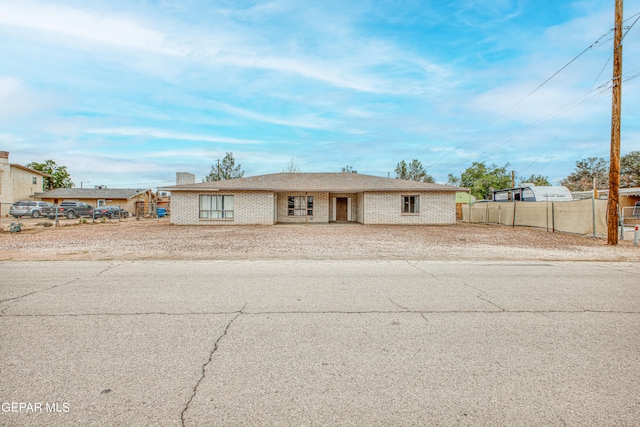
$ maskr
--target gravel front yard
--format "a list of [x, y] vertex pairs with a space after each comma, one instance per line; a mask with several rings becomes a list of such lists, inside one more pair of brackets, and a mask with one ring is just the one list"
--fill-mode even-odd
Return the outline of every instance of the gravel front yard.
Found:
[[167, 218], [160, 220], [129, 220], [80, 224], [75, 220], [61, 220], [61, 227], [45, 227], [46, 220], [23, 219], [24, 231], [14, 234], [8, 232], [9, 220], [3, 218], [0, 236], [0, 260], [176, 260], [253, 259], [330, 260], [398, 259], [417, 260], [562, 260], [640, 261], [640, 247], [635, 247], [631, 240], [621, 241], [618, 247], [607, 246], [605, 240], [572, 235], [550, 233], [544, 230], [487, 225], [460, 224], [449, 226], [383, 226], [351, 224], [251, 226], [173, 226]]

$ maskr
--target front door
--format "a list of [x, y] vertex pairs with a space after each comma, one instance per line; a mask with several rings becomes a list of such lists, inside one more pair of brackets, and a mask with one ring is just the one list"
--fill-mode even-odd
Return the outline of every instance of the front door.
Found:
[[348, 199], [346, 198], [336, 198], [336, 221], [347, 221], [348, 219]]

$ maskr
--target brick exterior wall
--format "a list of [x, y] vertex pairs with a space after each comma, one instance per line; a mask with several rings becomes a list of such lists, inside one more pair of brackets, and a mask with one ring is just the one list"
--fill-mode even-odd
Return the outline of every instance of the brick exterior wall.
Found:
[[[365, 192], [363, 196], [364, 202], [364, 224], [452, 224], [456, 222], [456, 211], [455, 192], [410, 192], [406, 193], [392, 192]], [[419, 214], [401, 214], [402, 200], [403, 195], [412, 196], [419, 195]]]
[[[329, 197], [328, 193], [321, 193], [288, 192], [284, 193], [277, 193], [277, 223], [329, 223]], [[314, 214], [312, 217], [298, 216], [288, 216], [288, 196], [306, 196], [314, 196]]]
[[358, 207], [356, 217], [356, 221], [359, 223], [364, 224], [364, 212], [365, 208], [364, 199], [364, 193], [360, 192], [362, 193], [357, 193], [356, 198], [356, 203]]
[[[340, 193], [307, 193], [306, 195], [314, 197], [314, 215], [310, 217], [299, 216], [299, 217], [288, 216], [288, 196], [305, 196], [305, 194], [297, 192], [275, 194], [267, 191], [237, 191], [233, 192], [172, 192], [171, 211], [171, 222], [178, 225], [248, 225], [252, 224], [273, 225], [276, 213], [274, 203], [276, 197], [277, 212], [276, 223], [327, 223], [331, 221], [333, 197], [351, 197], [351, 219], [364, 224], [452, 224], [456, 222], [456, 211], [455, 192], [412, 192], [408, 193], [392, 192], [367, 192], [354, 194]], [[221, 195], [234, 195], [234, 219], [199, 219], [199, 198], [200, 194]], [[419, 195], [419, 214], [401, 214], [402, 195]]]
[[351, 221], [356, 221], [357, 215], [357, 195], [353, 193], [329, 193], [329, 220], [333, 222], [334, 214], [333, 215], [334, 199], [337, 198], [350, 198], [351, 206], [351, 217], [346, 220]]
[[[267, 225], [273, 225], [274, 221], [274, 193], [262, 191], [239, 191], [235, 192], [215, 192], [211, 193], [203, 192], [172, 192], [171, 209], [170, 217], [173, 224], [182, 225], [248, 225], [252, 224]], [[199, 195], [234, 195], [234, 219], [203, 219], [199, 218]]]

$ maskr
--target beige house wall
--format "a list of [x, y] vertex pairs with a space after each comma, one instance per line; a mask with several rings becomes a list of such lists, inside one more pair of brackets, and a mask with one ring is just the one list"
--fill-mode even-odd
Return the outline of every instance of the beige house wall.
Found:
[[[37, 192], [42, 192], [43, 188], [43, 176], [17, 167], [13, 167], [5, 161], [0, 160], [0, 202], [4, 204], [11, 204], [18, 201], [31, 200], [30, 196]], [[35, 177], [35, 185], [33, 182]]]
[[[303, 192], [283, 192], [281, 193], [277, 193], [277, 223], [329, 223], [329, 193]], [[314, 196], [314, 216], [288, 216], [288, 196]]]
[[29, 197], [37, 192], [42, 192], [43, 188], [43, 176], [36, 174], [15, 167], [11, 168], [12, 182], [12, 189], [14, 201], [25, 200], [34, 200]]
[[[9, 204], [14, 202], [13, 196], [11, 174], [11, 170], [9, 165], [6, 159], [0, 158], [0, 202], [4, 204]], [[6, 207], [2, 206], [3, 213], [8, 213], [9, 209], [3, 209]]]
[[[262, 191], [237, 191], [233, 192], [176, 192], [172, 193], [171, 212], [170, 219], [173, 224], [182, 225], [247, 225], [253, 224], [266, 225], [270, 225], [274, 224], [274, 193]], [[234, 195], [234, 219], [203, 219], [199, 218], [199, 195]]]
[[[330, 223], [332, 219], [334, 198], [339, 197], [351, 198], [351, 221], [367, 224], [451, 224], [456, 222], [455, 199], [455, 192], [412, 192], [407, 194], [398, 192], [327, 193], [323, 192], [282, 192], [276, 193], [265, 191], [204, 192], [172, 192], [171, 213], [171, 223], [182, 225], [243, 225], [254, 224], [271, 225], [275, 223]], [[234, 219], [199, 219], [199, 198], [200, 194], [223, 195], [234, 195]], [[314, 196], [314, 216], [288, 216], [288, 196]], [[401, 214], [402, 195], [419, 195], [420, 205], [419, 214]]]
[[364, 212], [365, 208], [364, 201], [364, 193], [360, 192], [361, 193], [357, 193], [356, 198], [357, 211], [356, 214], [356, 221], [361, 224], [364, 224]]
[[[456, 209], [455, 192], [364, 192], [364, 224], [452, 224], [456, 222]], [[402, 214], [402, 196], [419, 196], [419, 214]]]

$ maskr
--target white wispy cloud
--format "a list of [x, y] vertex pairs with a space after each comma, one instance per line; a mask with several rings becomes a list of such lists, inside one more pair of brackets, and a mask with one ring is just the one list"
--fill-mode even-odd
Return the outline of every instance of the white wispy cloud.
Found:
[[2, 144], [6, 146], [10, 146], [18, 143], [24, 141], [24, 138], [21, 137], [17, 135], [10, 133], [0, 132], [0, 144]]
[[146, 50], [167, 55], [176, 55], [183, 56], [188, 53], [185, 49], [175, 46], [170, 46], [162, 32], [148, 28], [132, 19], [128, 16], [94, 11], [86, 9], [28, 1], [2, 2], [0, 6], [0, 25], [24, 28], [30, 30], [46, 32], [70, 37], [76, 40], [118, 46], [130, 49]]
[[523, 9], [522, 2], [515, 0], [463, 0], [456, 3], [458, 10], [455, 15], [458, 20], [466, 25], [482, 28], [493, 26], [499, 23], [506, 22], [520, 15]]
[[312, 129], [330, 129], [335, 127], [335, 121], [311, 115], [306, 116], [288, 116], [285, 118], [257, 112], [242, 108], [226, 103], [215, 101], [208, 101], [207, 104], [213, 108], [240, 117], [246, 118], [255, 121], [285, 126]]
[[93, 128], [85, 130], [87, 134], [95, 134], [121, 136], [136, 136], [160, 139], [194, 141], [231, 144], [261, 144], [263, 141], [251, 139], [246, 139], [232, 138], [220, 136], [208, 135], [202, 135], [174, 132], [150, 128], [116, 127], [118, 128]]
[[20, 117], [26, 117], [40, 110], [50, 108], [56, 105], [60, 105], [59, 100], [53, 95], [43, 91], [38, 92], [26, 85], [21, 79], [7, 76], [0, 76], [0, 119], [11, 120]]
[[[230, 150], [250, 175], [280, 171], [293, 156], [304, 171], [338, 170], [347, 163], [360, 171], [385, 175], [398, 161], [416, 158], [441, 180], [468, 167], [473, 160], [525, 168], [528, 172], [567, 176], [577, 157], [605, 154], [609, 135], [610, 93], [576, 104], [607, 65], [595, 86], [610, 79], [610, 41], [594, 49], [512, 110], [512, 106], [613, 25], [613, 10], [598, 0], [561, 2], [522, 0], [463, 0], [456, 2], [404, 2], [400, 5], [377, 1], [316, 3], [282, 0], [239, 2], [199, 0], [190, 1], [62, 0], [0, 1], [0, 56], [4, 59], [0, 77], [0, 139], [15, 160], [40, 161], [50, 158], [69, 166], [72, 173], [93, 177], [98, 169], [119, 170], [134, 183], [164, 174], [171, 180], [176, 169], [207, 174], [210, 163]], [[638, 97], [634, 97], [640, 77], [623, 86], [623, 153], [638, 146]], [[637, 74], [640, 51], [640, 25], [634, 26], [625, 38], [625, 74]], [[638, 12], [640, 0], [627, 0], [627, 11]]]
[[[448, 72], [440, 66], [382, 41], [368, 40], [364, 45], [357, 37], [346, 32], [343, 40], [323, 40], [323, 34], [319, 35], [325, 48], [332, 45], [333, 55], [323, 57], [289, 48], [284, 40], [276, 50], [273, 46], [273, 40], [264, 37], [230, 36], [216, 29], [193, 27], [178, 21], [162, 29], [150, 27], [141, 17], [67, 6], [28, 1], [15, 2], [0, 3], [0, 25], [53, 34], [67, 38], [63, 39], [48, 39], [49, 42], [65, 44], [69, 47], [88, 48], [93, 44], [182, 58], [183, 61], [202, 61], [210, 64], [279, 72], [293, 75], [320, 82], [339, 88], [370, 93], [413, 93], [417, 90], [423, 90], [428, 86], [406, 79], [392, 79], [371, 70], [384, 64], [394, 64], [394, 74], [398, 72], [398, 66], [423, 73], [424, 77], [435, 78]], [[228, 24], [240, 34], [250, 32], [251, 28], [232, 22]], [[265, 6], [266, 11], [275, 6]]]

